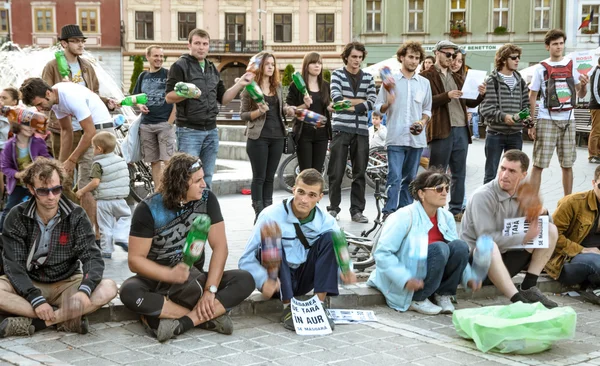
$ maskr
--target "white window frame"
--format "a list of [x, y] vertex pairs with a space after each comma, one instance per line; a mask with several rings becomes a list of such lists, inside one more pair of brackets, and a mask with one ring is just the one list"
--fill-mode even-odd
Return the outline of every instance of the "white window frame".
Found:
[[[548, 0], [549, 4], [548, 7], [544, 6], [544, 0], [539, 0], [542, 2], [540, 6], [536, 6], [537, 0], [533, 0], [532, 7], [533, 11], [532, 15], [532, 29], [538, 31], [548, 30], [552, 28], [552, 0]], [[537, 11], [541, 11], [540, 23], [540, 27], [536, 27], [535, 20], [536, 16], [535, 15]], [[548, 10], [548, 28], [542, 28], [544, 21], [544, 12]]]
[[[578, 19], [575, 23], [578, 28], [583, 20], [583, 6], [598, 6], [600, 10], [600, 0], [596, 1], [586, 1], [584, 0], [579, 3], [578, 15]], [[598, 29], [597, 33], [592, 34], [596, 34], [600, 33], [600, 11], [599, 11], [594, 13], [594, 17], [591, 20], [590, 25], [594, 23], [595, 18], [598, 25]], [[577, 29], [578, 35], [590, 36], [581, 32], [582, 30], [587, 28]], [[587, 29], [589, 29], [589, 25], [588, 27]]]
[[[500, 0], [500, 7], [498, 8], [495, 7], [495, 1], [497, 0], [492, 0], [492, 28], [495, 29], [500, 26], [504, 27], [508, 30], [510, 30], [511, 8], [511, 0]], [[502, 13], [506, 13], [506, 24], [494, 24], [494, 19], [495, 13], [500, 13], [499, 16], [500, 22], [502, 18]]]
[[[365, 0], [365, 24], [367, 33], [379, 33], [383, 31], [383, 14], [384, 0], [370, 0]], [[380, 29], [378, 30], [375, 29], [375, 15], [379, 13], [380, 23]], [[375, 10], [374, 4], [377, 1], [380, 3], [380, 10]], [[372, 20], [370, 26], [367, 20], [368, 18], [368, 14], [372, 14]], [[373, 5], [371, 9], [368, 8], [368, 1], [373, 1]]]
[[451, 5], [455, 4], [460, 7], [460, 0], [450, 0], [449, 15], [449, 19], [452, 20], [452, 14], [455, 13], [464, 13], [464, 18], [463, 18], [466, 24], [467, 18], [467, 14], [468, 4], [469, 6], [468, 0], [465, 1], [465, 8], [461, 8], [453, 9]]
[[[408, 0], [406, 4], [407, 4], [406, 11], [408, 17], [406, 21], [407, 33], [424, 33], [426, 29], [426, 16], [425, 18], [427, 4], [427, 0]], [[418, 13], [423, 13], [422, 21], [421, 30], [412, 30], [408, 27], [410, 27], [410, 18], [414, 16], [415, 24], [416, 22]], [[423, 10], [415, 10], [410, 8], [410, 5], [417, 1], [423, 1]]]

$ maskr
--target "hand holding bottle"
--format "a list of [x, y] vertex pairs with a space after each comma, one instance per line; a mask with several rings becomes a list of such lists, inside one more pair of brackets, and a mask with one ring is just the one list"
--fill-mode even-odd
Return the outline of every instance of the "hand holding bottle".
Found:
[[179, 263], [170, 269], [168, 282], [171, 283], [179, 284], [184, 283], [188, 279], [190, 271], [190, 267], [183, 263]]
[[200, 98], [201, 94], [201, 90], [195, 85], [191, 83], [179, 82], [175, 84], [174, 90], [175, 92], [178, 96], [190, 99], [191, 98], [196, 99]]
[[420, 135], [423, 130], [423, 122], [421, 121], [417, 121], [412, 124], [411, 125], [409, 129], [412, 135]]

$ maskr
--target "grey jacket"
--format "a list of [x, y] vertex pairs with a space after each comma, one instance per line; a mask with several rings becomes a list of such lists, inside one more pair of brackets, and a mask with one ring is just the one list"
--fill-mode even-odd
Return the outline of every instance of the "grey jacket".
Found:
[[513, 125], [507, 125], [504, 120], [507, 114], [513, 115], [525, 108], [529, 106], [529, 91], [525, 82], [518, 72], [514, 72], [515, 79], [515, 85], [512, 91], [504, 81], [502, 77], [498, 75], [498, 71], [494, 70], [486, 80], [486, 94], [479, 108], [479, 111], [487, 125], [487, 131], [491, 131], [503, 134], [508, 134], [521, 133], [523, 129], [523, 123], [516, 123]]
[[[258, 105], [251, 98], [249, 93], [244, 89], [241, 94], [241, 101], [240, 118], [245, 121], [247, 121], [247, 126], [244, 134], [250, 139], [255, 140], [259, 138], [266, 119], [266, 114], [261, 115], [257, 119], [251, 120], [251, 112], [258, 109]], [[280, 120], [286, 135], [287, 135], [287, 129], [284, 108], [287, 108], [287, 103], [284, 102], [282, 94], [282, 87], [277, 87], [277, 97], [279, 101], [280, 111]]]

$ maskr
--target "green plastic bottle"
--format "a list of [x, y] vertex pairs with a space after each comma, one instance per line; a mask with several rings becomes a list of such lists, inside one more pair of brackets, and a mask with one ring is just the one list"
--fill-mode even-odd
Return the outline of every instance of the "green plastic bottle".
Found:
[[146, 104], [148, 100], [147, 99], [147, 95], [144, 93], [140, 93], [142, 94], [131, 95], [124, 98], [120, 103], [123, 106], [132, 106], [140, 104]]
[[197, 98], [201, 95], [201, 91], [195, 84], [182, 82], [179, 82], [175, 84], [174, 89], [175, 92], [178, 96], [188, 98]]
[[305, 96], [308, 96], [308, 92], [307, 89], [306, 84], [300, 72], [295, 72], [292, 76], [293, 81], [296, 87], [299, 91], [299, 92]]
[[334, 250], [338, 264], [343, 273], [346, 273], [350, 271], [350, 263], [351, 261], [347, 242], [346, 237], [342, 229], [338, 231], [333, 233], [333, 242]]
[[516, 118], [514, 119], [516, 123], [517, 122], [522, 121], [527, 118], [530, 117], [530, 112], [529, 107], [527, 107], [522, 110], [518, 112], [515, 116]]
[[348, 109], [351, 107], [352, 107], [351, 101], [347, 100], [343, 100], [333, 104], [332, 108], [337, 112]]
[[57, 66], [59, 73], [62, 77], [64, 82], [65, 81], [69, 81], [70, 69], [65, 54], [63, 50], [59, 50], [55, 52], [55, 58], [57, 62]]
[[249, 93], [251, 98], [257, 103], [263, 103], [264, 101], [264, 96], [262, 91], [258, 85], [254, 80], [250, 84], [246, 85], [245, 90]]
[[206, 243], [211, 224], [211, 218], [206, 214], [200, 214], [195, 218], [189, 231], [187, 237], [183, 250], [183, 262], [191, 268], [194, 264], [201, 256], [204, 250], [205, 243]]

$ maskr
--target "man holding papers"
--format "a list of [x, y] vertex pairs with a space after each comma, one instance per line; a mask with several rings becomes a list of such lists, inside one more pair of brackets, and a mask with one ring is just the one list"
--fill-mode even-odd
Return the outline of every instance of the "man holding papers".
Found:
[[[529, 165], [529, 158], [525, 153], [519, 150], [509, 150], [503, 155], [497, 174], [497, 178], [477, 189], [468, 203], [463, 219], [461, 237], [471, 248], [475, 247], [477, 238], [485, 234], [493, 237], [495, 244], [487, 279], [484, 284], [492, 283], [508, 298], [513, 302], [521, 301], [527, 303], [540, 302], [549, 309], [558, 306], [555, 302], [548, 299], [537, 287], [537, 279], [553, 252], [558, 238], [557, 228], [554, 224], [548, 223], [547, 229], [547, 247], [532, 249], [523, 247], [529, 242], [540, 235], [541, 227], [536, 219], [529, 223], [525, 232], [512, 235], [504, 235], [505, 219], [513, 219], [526, 216], [520, 206], [525, 197], [518, 197], [517, 192], [520, 185], [525, 179]], [[524, 269], [528, 269], [524, 280], [517, 288], [510, 279]], [[542, 209], [539, 215], [548, 215], [547, 209]]]

